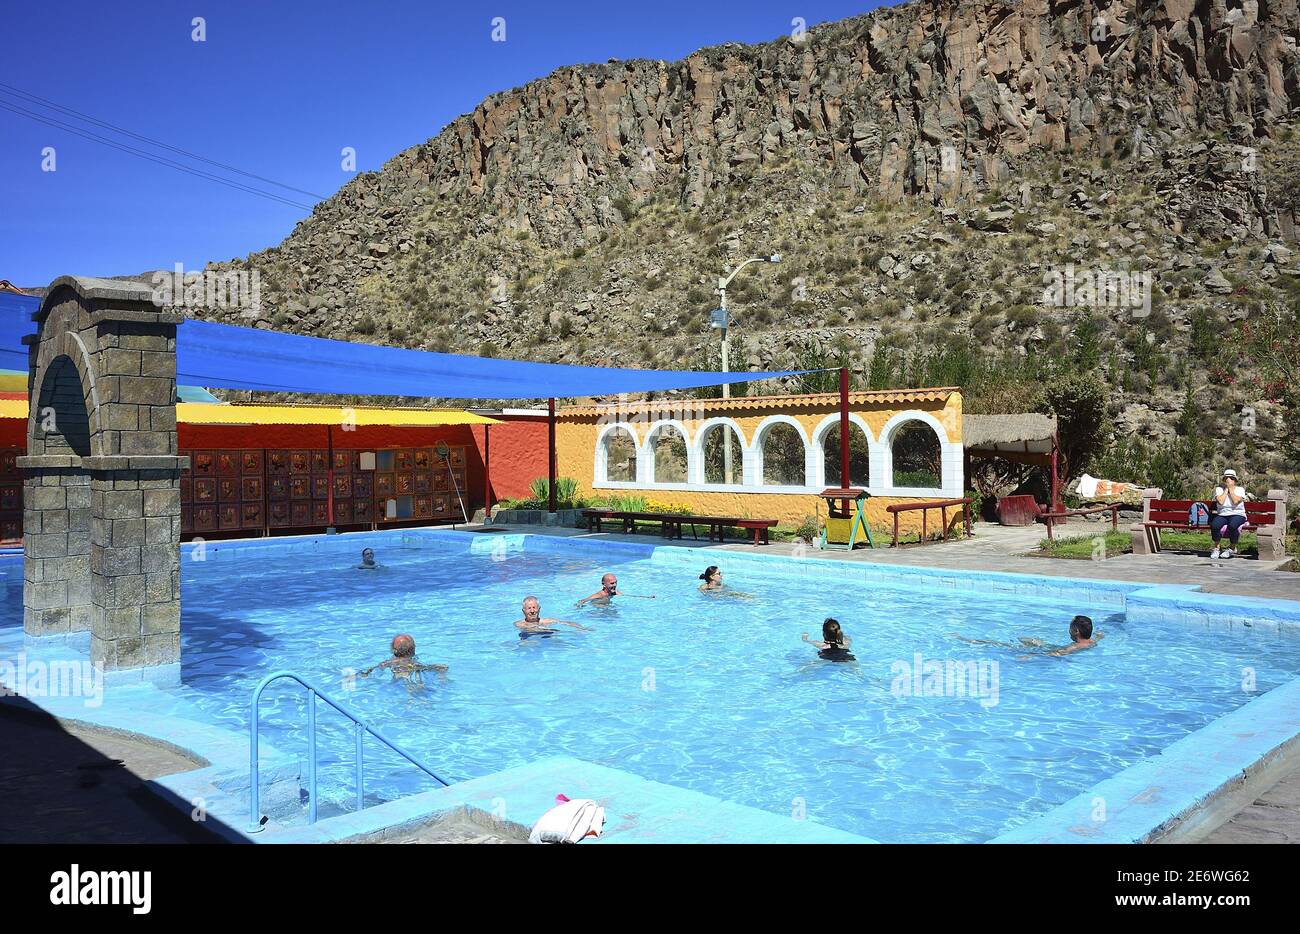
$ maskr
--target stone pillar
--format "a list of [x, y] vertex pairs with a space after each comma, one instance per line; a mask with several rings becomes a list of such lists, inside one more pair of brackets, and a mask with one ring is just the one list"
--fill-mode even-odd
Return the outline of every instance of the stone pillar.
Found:
[[110, 671], [179, 663], [180, 651], [179, 531], [180, 527], [179, 478], [187, 459], [177, 456], [175, 338], [179, 316], [154, 305], [149, 287], [135, 282], [64, 277], [52, 283], [36, 318], [41, 331], [29, 341], [31, 353], [29, 454], [18, 463], [26, 472], [27, 515], [34, 533], [25, 537], [24, 624], [31, 636], [90, 629], [92, 660]]
[[1151, 505], [1153, 501], [1161, 498], [1163, 494], [1161, 488], [1146, 488], [1143, 492], [1142, 521], [1131, 525], [1131, 541], [1132, 553], [1136, 555], [1147, 555], [1159, 550], [1159, 529], [1148, 529], [1144, 523], [1150, 521]]
[[36, 458], [29, 457], [19, 463], [26, 467], [24, 486], [24, 631], [31, 635], [42, 636], [84, 631], [90, 628], [90, 491], [89, 478], [82, 470], [72, 467], [73, 457], [63, 457], [64, 467], [51, 464], [57, 457], [41, 458], [47, 465], [37, 469], [29, 464]]
[[1268, 526], [1261, 526], [1257, 532], [1257, 541], [1259, 557], [1264, 560], [1279, 560], [1285, 556], [1285, 539], [1287, 527], [1287, 491], [1271, 489], [1267, 493], [1267, 500], [1273, 507], [1273, 522]]

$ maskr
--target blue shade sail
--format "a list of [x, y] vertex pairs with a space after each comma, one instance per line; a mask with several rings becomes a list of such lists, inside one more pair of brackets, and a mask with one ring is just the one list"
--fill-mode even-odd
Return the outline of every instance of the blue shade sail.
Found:
[[[526, 399], [610, 395], [702, 387], [789, 376], [804, 371], [722, 372], [606, 368], [542, 363], [421, 351], [347, 342], [197, 320], [185, 320], [177, 329], [177, 382], [190, 386], [323, 394], [380, 395], [458, 399]], [[29, 362], [20, 338], [35, 331], [31, 316], [41, 305], [38, 297], [0, 293], [0, 367], [26, 371]]]

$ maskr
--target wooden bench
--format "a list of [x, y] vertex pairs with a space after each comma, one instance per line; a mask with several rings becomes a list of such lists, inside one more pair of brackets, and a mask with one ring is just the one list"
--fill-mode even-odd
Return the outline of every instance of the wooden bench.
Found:
[[[1161, 498], [1162, 491], [1156, 487], [1143, 492], [1143, 520], [1131, 527], [1133, 554], [1157, 554], [1161, 548], [1160, 534], [1162, 530], [1210, 532], [1210, 525], [1191, 525], [1188, 521], [1190, 507], [1196, 502], [1205, 502], [1209, 509], [1209, 502], [1194, 500], [1171, 500]], [[1247, 521], [1240, 529], [1256, 533], [1259, 556], [1263, 559], [1281, 559], [1285, 553], [1286, 515], [1286, 492], [1278, 490], [1269, 490], [1265, 500], [1246, 503]]]
[[622, 531], [626, 534], [634, 534], [637, 522], [660, 522], [664, 538], [683, 539], [683, 526], [692, 526], [692, 538], [698, 540], [697, 529], [700, 525], [706, 527], [708, 540], [724, 541], [724, 528], [740, 528], [752, 532], [754, 546], [769, 544], [769, 530], [778, 524], [777, 520], [730, 517], [588, 509], [583, 511], [588, 531], [603, 532], [603, 521], [616, 521], [622, 523]]

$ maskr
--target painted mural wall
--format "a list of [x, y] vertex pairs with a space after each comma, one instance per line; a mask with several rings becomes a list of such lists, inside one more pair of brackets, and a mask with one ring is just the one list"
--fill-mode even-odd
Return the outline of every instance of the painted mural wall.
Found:
[[[348, 432], [337, 426], [332, 432], [332, 444], [338, 450], [372, 450], [407, 447], [431, 447], [442, 441], [452, 446], [465, 445], [468, 451], [466, 505], [470, 510], [482, 507], [485, 498], [484, 451], [484, 426], [393, 427], [389, 426], [359, 426]], [[490, 426], [490, 465], [492, 500], [527, 497], [531, 481], [547, 475], [547, 427], [545, 419], [507, 418], [499, 425]], [[314, 449], [328, 446], [330, 432], [322, 425], [195, 425], [182, 423], [177, 427], [180, 452], [209, 449], [262, 448], [272, 450]], [[3, 464], [26, 452], [26, 420], [0, 417], [0, 527], [0, 540], [11, 541], [21, 537], [21, 477], [15, 472], [11, 478], [3, 472]]]

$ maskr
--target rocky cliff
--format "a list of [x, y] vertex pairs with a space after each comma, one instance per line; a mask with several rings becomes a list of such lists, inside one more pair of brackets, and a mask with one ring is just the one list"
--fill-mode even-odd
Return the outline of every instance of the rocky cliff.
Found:
[[[1029, 360], [1074, 354], [1079, 320], [1090, 320], [1098, 349], [1082, 358], [1115, 385], [1114, 413], [1123, 429], [1169, 437], [1175, 412], [1197, 393], [1224, 419], [1248, 407], [1267, 461], [1282, 423], [1269, 420], [1273, 397], [1256, 382], [1211, 380], [1212, 362], [1195, 356], [1208, 320], [1245, 321], [1260, 301], [1300, 296], [1300, 271], [1286, 241], [1294, 238], [1296, 147], [1291, 125], [1300, 113], [1300, 17], [1295, 0], [917, 0], [758, 45], [705, 48], [678, 62], [642, 60], [570, 67], [486, 100], [425, 143], [397, 155], [379, 172], [360, 174], [312, 213], [281, 246], [232, 262], [261, 272], [264, 303], [256, 325], [436, 349], [597, 363], [711, 365], [706, 317], [719, 274], [744, 256], [781, 251], [783, 265], [750, 269], [732, 287], [744, 364], [766, 368], [838, 353], [867, 379], [925, 377], [916, 357], [959, 336], [978, 352]], [[1104, 302], [1054, 304], [1043, 299], [1044, 282], [1064, 268], [1152, 276], [1145, 314]], [[884, 347], [913, 355], [913, 368], [881, 369]], [[1296, 469], [1278, 454], [1270, 465], [1281, 474]]]

